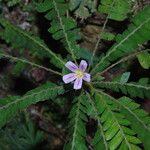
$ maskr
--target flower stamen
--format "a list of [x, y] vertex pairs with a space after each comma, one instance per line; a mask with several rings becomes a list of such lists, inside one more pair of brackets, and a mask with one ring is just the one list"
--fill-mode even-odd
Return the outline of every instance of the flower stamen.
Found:
[[83, 78], [84, 74], [85, 73], [81, 70], [79, 69], [78, 68], [75, 72], [77, 78], [80, 79], [78, 78]]

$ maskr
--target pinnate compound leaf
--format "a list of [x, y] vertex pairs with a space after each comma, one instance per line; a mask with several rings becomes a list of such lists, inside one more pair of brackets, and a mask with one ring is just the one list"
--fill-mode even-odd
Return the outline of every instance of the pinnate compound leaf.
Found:
[[[96, 114], [100, 114], [96, 117], [99, 117], [101, 122], [101, 126], [98, 130], [96, 133], [95, 138], [94, 140], [96, 141], [95, 144], [96, 150], [98, 150], [98, 145], [102, 146], [103, 145], [98, 143], [100, 142], [101, 144], [102, 140], [102, 136], [103, 138], [103, 144], [105, 145], [105, 149], [116, 150], [124, 148], [129, 150], [133, 150], [133, 147], [140, 150], [141, 148], [137, 145], [141, 143], [141, 141], [136, 137], [136, 133], [131, 129], [131, 122], [124, 117], [126, 116], [122, 113], [120, 113], [118, 105], [108, 96], [104, 94], [101, 92], [96, 91], [94, 101], [96, 109], [99, 112]], [[100, 134], [99, 136], [97, 135], [99, 132], [99, 129], [104, 133], [104, 135]], [[106, 146], [106, 145], [108, 145], [107, 149]], [[99, 142], [98, 140], [99, 138]]]
[[109, 146], [105, 136], [105, 133], [101, 120], [99, 111], [102, 110], [102, 111], [104, 110], [100, 108], [102, 107], [97, 103], [94, 103], [96, 102], [92, 100], [95, 99], [88, 93], [86, 93], [87, 97], [87, 102], [88, 100], [91, 106], [92, 111], [93, 110], [92, 116], [89, 116], [93, 118], [97, 121], [97, 130], [93, 139], [92, 140], [92, 144], [94, 148], [94, 150], [96, 150], [103, 149], [108, 150]]
[[136, 103], [131, 99], [127, 97], [123, 97], [119, 99], [117, 100], [119, 101], [116, 101], [118, 104], [120, 108], [120, 110], [126, 117], [131, 123], [132, 128], [138, 135], [138, 136], [144, 145], [145, 150], [149, 150], [150, 144], [149, 140], [150, 134], [150, 118], [149, 114], [142, 109], [141, 109], [139, 104]]
[[80, 48], [77, 44], [77, 40], [81, 39], [80, 38], [79, 34], [79, 30], [75, 21], [70, 17], [66, 17], [66, 14], [69, 9], [69, 5], [63, 0], [52, 0], [50, 1], [46, 0], [42, 2], [37, 4], [37, 11], [42, 12], [48, 12], [45, 17], [49, 20], [51, 21], [51, 26], [48, 31], [52, 34], [52, 37], [56, 40], [60, 40], [64, 45], [67, 51], [71, 54], [73, 59], [77, 59], [75, 58], [80, 56]]
[[1, 16], [0, 17], [0, 24], [2, 27], [3, 28], [1, 32], [0, 33], [0, 38], [4, 39], [7, 43], [11, 44], [12, 48], [20, 50], [22, 53], [22, 50], [28, 49], [32, 55], [37, 56], [40, 58], [46, 57], [50, 58], [51, 63], [52, 63], [56, 66], [60, 68], [62, 68], [63, 67], [65, 63], [61, 57], [59, 57], [47, 47], [45, 43], [41, 39], [37, 37], [32, 35], [32, 34], [25, 31], [14, 25]]
[[63, 94], [64, 90], [62, 86], [58, 86], [52, 83], [49, 83], [49, 82], [39, 87], [28, 92], [23, 96], [14, 96], [2, 99], [0, 99], [0, 128], [4, 126], [17, 112], [22, 110], [26, 108], [32, 104], [34, 104], [40, 101], [43, 101], [48, 99], [52, 99], [56, 97], [58, 95]]
[[148, 85], [142, 85], [139, 83], [128, 83], [112, 82], [107, 81], [105, 82], [93, 82], [94, 86], [98, 88], [104, 88], [109, 89], [116, 92], [121, 92], [126, 95], [130, 95], [132, 97], [137, 97], [142, 98], [147, 97], [145, 98], [150, 98], [150, 86]]
[[115, 44], [111, 47], [107, 53], [97, 64], [92, 70], [91, 73], [94, 74], [101, 72], [109, 66], [111, 65], [111, 63], [133, 52], [137, 51], [138, 46], [142, 44], [150, 39], [150, 6], [147, 6], [145, 9], [140, 12], [132, 19], [132, 23], [129, 26], [127, 30], [126, 30], [121, 34], [116, 36], [116, 44]]
[[64, 148], [64, 150], [88, 150], [85, 143], [86, 131], [87, 113], [90, 108], [90, 104], [88, 103], [86, 95], [83, 92], [78, 98], [74, 99], [73, 104], [73, 106], [70, 112], [69, 117], [69, 139]]
[[[144, 145], [145, 150], [149, 150], [150, 145], [149, 141], [150, 133], [150, 118], [149, 114], [142, 109], [141, 109], [139, 104], [135, 103], [134, 101], [127, 97], [123, 97], [117, 100], [112, 97], [101, 91], [99, 91], [99, 92], [104, 100], [109, 99], [109, 104], [116, 106], [114, 107], [115, 108], [111, 107], [116, 113], [116, 110], [121, 113], [119, 114], [124, 116], [126, 120], [131, 123], [128, 125], [132, 127], [132, 129], [128, 128], [124, 128], [124, 132], [130, 135], [135, 135], [135, 133], [137, 134], [139, 139], [141, 140]], [[132, 143], [131, 146], [131, 150], [134, 149], [140, 150], [139, 149], [139, 147], [134, 143], [138, 143], [139, 141], [136, 136], [136, 141], [134, 137], [130, 138], [131, 137], [127, 137], [127, 141], [128, 140]], [[127, 125], [127, 122], [123, 121], [119, 120], [120, 121], [125, 125]], [[123, 148], [129, 149], [124, 145], [120, 147]], [[106, 114], [104, 118], [106, 118], [108, 117], [107, 114]], [[100, 100], [97, 102], [101, 102]], [[101, 106], [100, 104], [99, 106]], [[117, 109], [115, 109], [116, 107]]]

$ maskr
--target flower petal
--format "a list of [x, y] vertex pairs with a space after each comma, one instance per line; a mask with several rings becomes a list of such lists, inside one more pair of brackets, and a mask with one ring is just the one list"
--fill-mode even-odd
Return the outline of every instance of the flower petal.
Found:
[[86, 61], [85, 60], [81, 60], [79, 67], [79, 69], [82, 69], [80, 70], [85, 71], [87, 69], [87, 65], [88, 65]]
[[75, 72], [78, 68], [73, 62], [69, 61], [64, 65], [67, 67], [67, 68], [73, 72]]
[[83, 82], [82, 78], [77, 78], [74, 83], [74, 89], [76, 89], [77, 90], [82, 88], [82, 82]]
[[87, 81], [85, 82], [90, 82], [91, 80], [91, 75], [87, 73], [84, 73], [83, 80]]
[[75, 80], [76, 78], [75, 73], [69, 73], [71, 74], [64, 75], [63, 78], [64, 83], [66, 83], [66, 84], [71, 82]]

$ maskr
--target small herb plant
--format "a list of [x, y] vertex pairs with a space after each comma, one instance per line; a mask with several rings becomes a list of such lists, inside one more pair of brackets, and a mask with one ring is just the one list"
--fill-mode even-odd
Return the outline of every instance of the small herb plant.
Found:
[[[142, 65], [146, 64], [146, 69], [150, 68], [149, 59], [141, 56], [146, 53], [149, 56], [148, 49], [139, 50], [138, 47], [150, 40], [150, 6], [148, 6], [136, 14], [131, 20], [131, 22], [127, 29], [122, 33], [115, 36], [115, 43], [104, 56], [95, 55], [102, 37], [111, 35], [105, 31], [108, 20], [112, 19], [121, 21], [126, 18], [133, 2], [119, 0], [115, 1], [103, 1], [99, 4], [98, 11], [108, 14], [104, 23], [101, 34], [99, 35], [93, 52], [91, 52], [86, 49], [80, 47], [81, 36], [80, 27], [75, 19], [71, 14], [73, 13], [82, 15], [79, 9], [81, 3], [80, 0], [76, 1], [73, 1], [72, 5], [64, 0], [42, 0], [44, 1], [34, 2], [37, 11], [41, 13], [46, 13], [45, 17], [51, 25], [48, 31], [52, 36], [53, 38], [61, 43], [67, 54], [65, 58], [51, 50], [39, 37], [33, 35], [33, 34], [23, 30], [11, 23], [1, 15], [0, 20], [0, 36], [12, 49], [16, 49], [20, 51], [20, 57], [15, 56], [7, 53], [1, 48], [0, 53], [1, 58], [8, 58], [16, 64], [24, 64], [33, 66], [48, 71], [59, 79], [55, 82], [50, 80], [42, 85], [28, 92], [22, 96], [9, 96], [0, 100], [0, 126], [1, 128], [19, 112], [25, 109], [29, 106], [38, 102], [48, 100], [55, 100], [60, 95], [65, 96], [69, 90], [72, 95], [72, 107], [69, 114], [68, 121], [68, 139], [64, 146], [64, 150], [88, 150], [88, 146], [95, 150], [139, 150], [141, 149], [150, 150], [150, 119], [149, 114], [142, 109], [139, 104], [134, 101], [135, 97], [139, 101], [150, 98], [150, 92], [149, 79], [142, 78], [136, 82], [128, 81], [130, 74], [126, 72], [122, 74], [117, 80], [107, 80], [104, 75], [107, 71], [123, 63], [137, 56]], [[26, 49], [29, 51], [31, 56], [40, 60], [48, 58], [53, 66], [52, 68], [48, 68], [33, 61], [30, 61], [23, 57], [23, 53]], [[86, 142], [87, 130], [86, 126], [90, 118], [96, 121], [95, 131], [90, 142]], [[87, 1], [92, 3], [92, 10], [97, 12], [94, 1]], [[113, 91], [119, 93], [119, 97], [112, 94]], [[86, 6], [86, 0], [83, 2], [85, 8], [90, 7], [90, 5]], [[118, 6], [121, 10], [116, 12]], [[79, 18], [82, 19], [88, 18], [87, 17]], [[123, 1], [123, 6], [121, 5]]]

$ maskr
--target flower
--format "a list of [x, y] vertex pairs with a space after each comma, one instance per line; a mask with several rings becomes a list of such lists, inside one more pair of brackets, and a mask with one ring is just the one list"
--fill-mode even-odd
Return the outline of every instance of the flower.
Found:
[[76, 66], [73, 62], [69, 61], [65, 64], [66, 67], [74, 73], [70, 73], [68, 74], [63, 76], [63, 79], [64, 83], [69, 84], [67, 83], [74, 82], [74, 86], [73, 88], [77, 90], [82, 88], [82, 86], [83, 80], [87, 82], [90, 82], [91, 78], [90, 74], [86, 73], [85, 71], [87, 68], [87, 62], [85, 60], [81, 60], [79, 67]]

